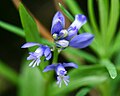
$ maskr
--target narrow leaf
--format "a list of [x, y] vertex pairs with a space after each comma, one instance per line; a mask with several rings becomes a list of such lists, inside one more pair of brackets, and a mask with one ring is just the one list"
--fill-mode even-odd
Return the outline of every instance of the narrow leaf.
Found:
[[120, 28], [116, 36], [116, 37], [113, 41], [110, 48], [111, 48], [110, 51], [111, 55], [116, 52], [120, 50]]
[[[86, 86], [87, 84], [87, 86], [100, 84], [101, 83], [106, 80], [105, 74], [104, 76], [102, 73], [102, 76], [100, 75], [95, 76], [91, 75], [93, 76], [88, 76], [81, 78], [78, 77], [78, 78], [71, 79], [69, 85], [68, 86], [64, 86], [63, 84], [62, 88], [56, 88], [59, 86], [56, 85], [56, 81], [53, 85], [53, 86], [50, 87], [49, 90], [50, 93], [48, 94], [51, 96], [56, 96], [60, 94], [63, 95], [61, 94], [65, 94], [72, 91], [73, 90], [74, 90], [83, 86]], [[72, 76], [69, 78], [74, 78]], [[54, 90], [54, 92], [51, 91]]]
[[91, 88], [87, 87], [83, 88], [75, 95], [78, 96], [86, 96], [88, 92], [89, 92]]
[[67, 55], [67, 53], [73, 55], [74, 55], [75, 59], [77, 57], [79, 57], [83, 58], [93, 63], [96, 63], [97, 62], [97, 58], [94, 56], [84, 51], [71, 48], [68, 48], [62, 52], [65, 52]]
[[88, 10], [89, 14], [88, 14], [93, 28], [96, 34], [99, 35], [98, 32], [99, 32], [98, 27], [97, 25], [95, 16], [94, 11], [93, 0], [88, 0]]
[[64, 7], [60, 2], [59, 5], [63, 13], [72, 21], [74, 20], [74, 18]]
[[117, 75], [117, 71], [114, 65], [111, 61], [107, 60], [102, 60], [101, 64], [102, 62], [103, 66], [104, 64], [107, 69], [109, 73], [111, 78], [114, 79]]
[[38, 35], [38, 30], [36, 24], [34, 20], [30, 15], [22, 4], [22, 2], [19, 7], [19, 11], [22, 24], [23, 28], [24, 29], [27, 42], [39, 42], [40, 40], [39, 33]]
[[0, 61], [0, 75], [1, 75], [6, 78], [6, 79], [10, 81], [14, 84], [18, 85], [18, 74], [12, 69], [7, 66], [4, 62]]
[[109, 45], [113, 38], [117, 27], [117, 24], [119, 20], [119, 11], [120, 13], [119, 8], [119, 0], [111, 0], [111, 4], [110, 15], [108, 26], [107, 34], [106, 38], [107, 36], [107, 42], [106, 40], [107, 43], [108, 48], [109, 46]]
[[98, 3], [99, 7], [98, 5], [99, 9], [99, 13], [100, 23], [100, 30], [102, 33], [102, 37], [105, 37], [102, 39], [105, 39], [107, 30], [108, 20], [108, 2], [107, 1], [109, 0], [99, 0]]
[[25, 37], [25, 35], [24, 31], [20, 28], [16, 26], [10, 24], [2, 21], [0, 21], [0, 27], [5, 29], [19, 36], [24, 37]]
[[19, 96], [45, 96], [45, 89], [46, 85], [45, 87], [45, 81], [42, 76], [41, 72], [39, 71], [37, 67], [33, 68], [30, 68], [26, 63], [29, 63], [27, 62], [23, 64], [24, 65], [21, 71], [20, 78], [19, 82], [20, 80], [19, 88]]

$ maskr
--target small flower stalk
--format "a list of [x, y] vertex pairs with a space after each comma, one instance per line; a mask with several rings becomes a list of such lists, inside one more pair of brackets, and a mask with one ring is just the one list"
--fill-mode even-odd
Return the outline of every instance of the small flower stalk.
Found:
[[[70, 46], [70, 47], [79, 48], [84, 48], [91, 44], [94, 38], [94, 35], [90, 34], [91, 33], [86, 33], [78, 34], [78, 30], [87, 22], [86, 16], [79, 14], [75, 16], [75, 19], [73, 23], [66, 29], [65, 28], [65, 19], [62, 13], [58, 11], [53, 18], [51, 30], [51, 34], [54, 40], [55, 46], [53, 47], [57, 47], [58, 52], [60, 52], [66, 48]], [[49, 46], [40, 44], [39, 43], [29, 42], [27, 43], [26, 43], [20, 48], [28, 48], [36, 46], [39, 47], [33, 52], [29, 52], [29, 57], [28, 55], [27, 60], [31, 60], [31, 63], [28, 65], [31, 67], [39, 66], [41, 61], [41, 57], [45, 57], [45, 60], [43, 61], [50, 60], [52, 56], [52, 54], [51, 50], [54, 51]], [[64, 82], [67, 87], [69, 82], [69, 78], [70, 78], [67, 74], [67, 72], [65, 68], [68, 67], [78, 68], [78, 65], [74, 63], [57, 63], [56, 61], [56, 64], [52, 64], [45, 67], [43, 71], [44, 72], [50, 71], [53, 70], [56, 72], [57, 78], [57, 84], [60, 88], [62, 86], [62, 82]], [[55, 58], [54, 56], [53, 58]]]

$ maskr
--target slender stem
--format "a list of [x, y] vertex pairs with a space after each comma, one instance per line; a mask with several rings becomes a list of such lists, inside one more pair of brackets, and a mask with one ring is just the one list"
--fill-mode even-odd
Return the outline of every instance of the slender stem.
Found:
[[53, 55], [53, 59], [52, 64], [57, 63], [58, 59], [58, 54], [59, 56], [58, 50], [55, 46], [55, 49]]
[[[58, 62], [58, 58], [59, 52], [58, 54], [58, 49], [55, 47], [53, 54], [53, 59], [52, 64], [56, 64]], [[50, 87], [50, 85], [53, 80], [54, 71], [51, 71], [49, 75], [49, 79], [47, 83], [47, 86], [49, 85]], [[47, 94], [46, 92], [46, 96], [49, 96], [48, 92]], [[48, 88], [49, 87], [47, 87], [47, 88]]]

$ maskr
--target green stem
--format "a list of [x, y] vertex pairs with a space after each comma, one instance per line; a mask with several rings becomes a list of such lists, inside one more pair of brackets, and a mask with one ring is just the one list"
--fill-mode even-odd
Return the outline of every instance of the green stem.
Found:
[[[59, 52], [58, 54], [58, 49], [55, 47], [53, 54], [53, 59], [52, 64], [56, 64], [58, 62], [58, 58]], [[49, 78], [47, 79], [49, 79], [47, 83], [47, 87], [48, 85], [47, 90], [49, 90], [49, 88], [51, 85], [51, 83], [53, 80], [54, 71], [51, 71], [49, 75]], [[49, 96], [48, 92], [47, 94], [46, 92], [46, 96]]]
[[58, 50], [55, 46], [55, 49], [53, 55], [53, 59], [52, 64], [57, 63], [58, 59], [58, 54], [59, 56]]

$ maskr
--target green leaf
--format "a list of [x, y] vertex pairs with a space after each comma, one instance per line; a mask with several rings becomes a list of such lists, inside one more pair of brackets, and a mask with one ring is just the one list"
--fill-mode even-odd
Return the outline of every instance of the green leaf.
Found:
[[120, 51], [118, 51], [115, 57], [114, 61], [116, 66], [120, 67]]
[[20, 77], [19, 80], [20, 78], [19, 82], [20, 80], [19, 87], [19, 96], [45, 96], [46, 92], [46, 82], [44, 78], [43, 78], [41, 73], [38, 69], [37, 67], [33, 68], [29, 67], [27, 63], [29, 62], [27, 62], [23, 64], [23, 68], [22, 68]]
[[5, 29], [19, 36], [24, 37], [25, 37], [25, 35], [24, 31], [20, 28], [16, 26], [10, 24], [2, 21], [0, 21], [0, 27]]
[[115, 38], [115, 41], [114, 39], [111, 45], [109, 54], [114, 55], [112, 54], [120, 50], [120, 28]]
[[40, 42], [40, 38], [38, 32], [38, 30], [36, 24], [34, 20], [30, 15], [25, 8], [22, 3], [21, 3], [19, 7], [19, 11], [22, 24], [23, 28], [25, 32], [25, 35], [27, 42]]
[[[93, 76], [88, 76], [81, 78], [77, 77], [79, 78], [70, 77], [70, 78], [74, 78], [75, 79], [71, 79], [69, 85], [68, 86], [62, 85], [62, 88], [58, 88], [57, 84], [56, 86], [56, 81], [53, 85], [53, 86], [50, 87], [49, 92], [50, 92], [49, 95], [51, 96], [55, 96], [60, 94], [62, 94], [60, 95], [65, 94], [72, 91], [73, 90], [74, 90], [83, 86], [91, 86], [99, 84], [106, 80], [106, 79], [105, 75], [91, 75]], [[52, 91], [53, 89], [54, 91], [55, 92]]]
[[117, 24], [119, 20], [119, 11], [120, 13], [119, 8], [119, 0], [111, 0], [111, 4], [110, 15], [108, 26], [107, 34], [106, 38], [107, 36], [107, 42], [106, 40], [107, 44], [108, 48], [109, 46], [109, 45], [111, 42], [114, 36], [117, 26]]
[[[0, 22], [0, 27], [5, 29], [12, 33], [13, 33], [21, 37], [25, 38], [25, 34], [24, 30], [18, 27], [8, 23], [1, 21]], [[40, 42], [43, 44], [50, 45], [48, 46], [52, 46], [55, 45], [51, 42], [50, 42], [47, 40], [43, 38], [40, 38]]]
[[61, 3], [59, 3], [59, 6], [64, 14], [72, 21], [74, 21], [74, 17], [67, 11]]
[[[108, 8], [109, 10], [108, 5], [109, 4], [108, 0], [99, 0], [98, 3], [99, 11], [100, 25], [100, 31], [101, 29], [103, 39], [107, 38], [106, 37], [107, 28], [108, 22]], [[104, 41], [103, 40], [103, 42], [104, 42]]]
[[1, 75], [6, 78], [6, 79], [10, 81], [14, 84], [18, 85], [18, 74], [12, 69], [8, 67], [5, 63], [0, 60], [0, 75]]
[[78, 96], [86, 96], [87, 94], [91, 89], [92, 88], [86, 87], [84, 88], [83, 88], [75, 95]]
[[88, 14], [93, 28], [95, 33], [95, 34], [100, 35], [99, 32], [98, 28], [95, 17], [94, 12], [93, 6], [94, 8], [93, 4], [93, 0], [88, 0], [88, 13], [90, 14]]
[[106, 60], [102, 60], [101, 62], [104, 66], [105, 64], [105, 66], [107, 69], [109, 73], [111, 78], [114, 79], [117, 75], [117, 71], [114, 64], [110, 61], [105, 59]]
[[70, 54], [74, 56], [74, 58], [73, 59], [77, 57], [79, 57], [77, 58], [81, 57], [89, 61], [89, 62], [96, 63], [97, 62], [97, 58], [91, 54], [88, 53], [84, 51], [75, 49], [68, 47], [70, 48], [68, 48], [62, 51], [66, 53], [66, 54]]

